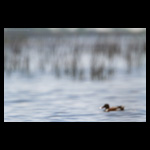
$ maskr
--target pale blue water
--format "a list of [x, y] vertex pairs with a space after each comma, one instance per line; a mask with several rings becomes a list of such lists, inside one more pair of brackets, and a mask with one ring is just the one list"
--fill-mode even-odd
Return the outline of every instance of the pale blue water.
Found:
[[[125, 41], [131, 42], [124, 37], [120, 38], [119, 44], [121, 44], [121, 52], [112, 52], [116, 54], [113, 57], [110, 52], [107, 58], [107, 53], [104, 52], [100, 53], [95, 48], [94, 54], [92, 46], [87, 46], [91, 41], [87, 37], [85, 41], [83, 37], [78, 39], [70, 38], [68, 44], [66, 39], [62, 39], [62, 43], [57, 47], [58, 53], [51, 54], [51, 47], [54, 47], [52, 38], [46, 45], [44, 38], [42, 45], [35, 39], [29, 39], [28, 43], [23, 45], [20, 53], [16, 50], [14, 53], [11, 48], [5, 44], [5, 62], [4, 85], [4, 121], [7, 122], [146, 122], [146, 57], [145, 53], [139, 50], [132, 51], [129, 48], [129, 54], [127, 53], [128, 49], [126, 49], [127, 45]], [[106, 103], [108, 103], [112, 106], [125, 105], [125, 111], [105, 112], [98, 108]], [[82, 48], [83, 52], [70, 53], [73, 49], [73, 43], [79, 43]], [[90, 78], [90, 69], [96, 69], [96, 74], [94, 71]], [[97, 38], [92, 36], [91, 43], [93, 44]], [[102, 43], [107, 39], [103, 39]], [[71, 49], [69, 46], [71, 41]], [[66, 42], [66, 45], [62, 45]], [[42, 48], [44, 44], [44, 50]]]
[[[121, 121], [132, 121], [130, 122], [139, 121], [146, 121], [146, 87], [145, 74], [139, 81], [137, 76], [123, 77], [117, 78], [113, 80], [104, 82], [80, 81], [74, 81], [67, 79], [57, 79], [48, 75], [39, 76], [32, 78], [21, 75], [15, 74], [10, 77], [5, 76], [4, 87], [4, 121], [10, 121], [23, 122], [27, 121], [40, 122], [55, 122], [59, 121], [66, 122], [82, 122], [86, 121], [95, 122], [100, 122], [104, 121], [108, 122]], [[108, 102], [111, 106], [124, 105], [125, 107], [125, 111], [109, 112], [107, 113], [97, 108]]]

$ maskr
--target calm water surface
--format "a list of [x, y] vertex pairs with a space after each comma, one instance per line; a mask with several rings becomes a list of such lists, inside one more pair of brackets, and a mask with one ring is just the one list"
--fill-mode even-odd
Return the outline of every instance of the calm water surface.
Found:
[[[39, 76], [32, 78], [21, 75], [15, 74], [8, 78], [5, 76], [4, 93], [4, 109], [5, 121], [44, 121], [48, 122], [53, 121], [74, 121], [72, 122], [81, 121], [92, 121], [96, 122], [107, 121], [146, 121], [146, 92], [145, 87], [146, 83], [145, 78], [138, 80], [138, 77], [134, 76], [126, 77], [122, 77], [109, 81], [104, 82], [80, 81], [73, 81], [66, 79], [58, 79], [48, 76], [50, 75]], [[98, 109], [98, 107], [104, 105], [102, 104], [108, 103], [111, 105], [125, 105], [125, 111], [121, 112], [110, 112], [106, 113]]]
[[[71, 53], [68, 44], [65, 48], [63, 45], [61, 51], [60, 51], [60, 47], [56, 47], [51, 43], [48, 45], [44, 42], [45, 50], [42, 51], [36, 48], [39, 47], [38, 42], [34, 38], [29, 40], [27, 45], [24, 42], [20, 52], [14, 55], [13, 51], [5, 42], [5, 62], [4, 85], [4, 121], [7, 122], [145, 122], [146, 120], [146, 55], [142, 53], [139, 49], [128, 53], [126, 53], [127, 49], [125, 49], [127, 43], [123, 43], [124, 37], [118, 42], [123, 44], [120, 51], [116, 51], [117, 55], [112, 55], [113, 52], [105, 54], [103, 49], [102, 53], [97, 50], [102, 48], [100, 45], [95, 48], [89, 47], [92, 51], [89, 50], [83, 46], [83, 50], [82, 54], [75, 50], [76, 52]], [[106, 103], [110, 103], [110, 106], [125, 105], [125, 111], [107, 112], [107, 113], [98, 108]], [[60, 52], [57, 53], [53, 51], [53, 55], [49, 54], [47, 58], [48, 47], [55, 47], [54, 49]], [[73, 40], [77, 43], [83, 44], [85, 40], [81, 38], [79, 41]], [[91, 37], [92, 44], [95, 45], [93, 41], [95, 41]], [[62, 50], [64, 54], [59, 54]], [[99, 40], [103, 42], [104, 40]], [[27, 51], [27, 46], [29, 50]], [[125, 55], [125, 59], [123, 59]]]

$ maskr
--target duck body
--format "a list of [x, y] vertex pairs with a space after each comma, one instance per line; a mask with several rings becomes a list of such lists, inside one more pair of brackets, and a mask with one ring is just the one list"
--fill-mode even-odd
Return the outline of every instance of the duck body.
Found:
[[105, 110], [105, 112], [114, 111], [123, 111], [124, 110], [124, 106], [122, 106], [110, 107], [109, 104], [105, 104], [102, 108], [101, 106], [101, 109], [105, 108], [104, 112]]

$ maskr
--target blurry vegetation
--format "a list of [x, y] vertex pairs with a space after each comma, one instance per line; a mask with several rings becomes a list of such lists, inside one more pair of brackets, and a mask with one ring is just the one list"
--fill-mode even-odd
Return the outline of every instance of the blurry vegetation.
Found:
[[[45, 71], [54, 74], [56, 77], [69, 76], [75, 79], [83, 80], [89, 78], [93, 80], [104, 80], [113, 77], [115, 74], [118, 64], [115, 63], [115, 60], [119, 58], [126, 62], [127, 66], [127, 73], [131, 72], [133, 67], [137, 65], [138, 68], [142, 62], [142, 58], [141, 58], [146, 51], [146, 38], [145, 34], [140, 33], [135, 35], [134, 34], [118, 35], [110, 33], [110, 34], [83, 35], [79, 35], [73, 34], [70, 36], [63, 34], [60, 36], [54, 36], [47, 28], [43, 29], [30, 28], [19, 31], [13, 27], [13, 31], [11, 28], [5, 30], [4, 35], [4, 67], [6, 73], [10, 73], [16, 71], [22, 71], [30, 73], [33, 73], [36, 69], [44, 73]], [[82, 29], [78, 29], [82, 32], [85, 31]], [[17, 30], [17, 32], [14, 31]]]

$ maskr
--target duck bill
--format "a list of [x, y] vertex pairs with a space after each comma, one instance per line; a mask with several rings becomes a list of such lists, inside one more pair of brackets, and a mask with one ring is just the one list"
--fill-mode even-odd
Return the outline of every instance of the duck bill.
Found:
[[99, 107], [99, 109], [103, 109], [105, 107]]

